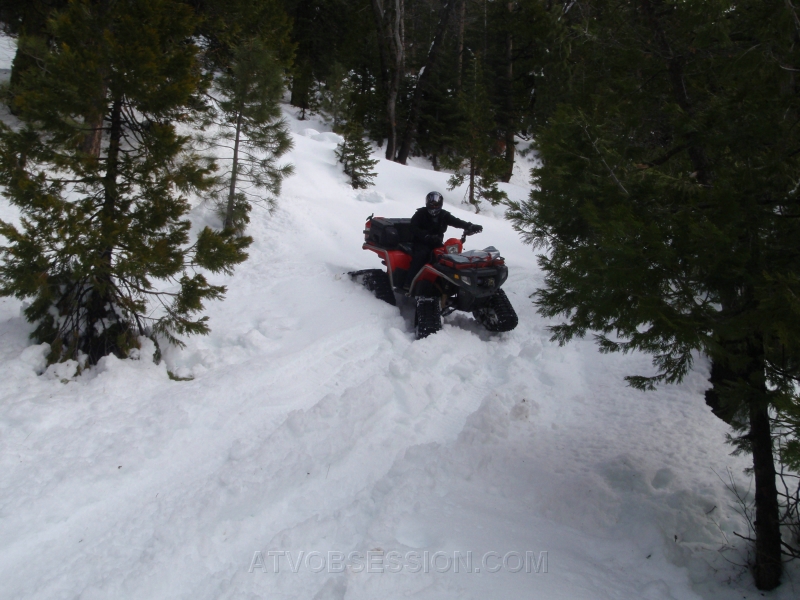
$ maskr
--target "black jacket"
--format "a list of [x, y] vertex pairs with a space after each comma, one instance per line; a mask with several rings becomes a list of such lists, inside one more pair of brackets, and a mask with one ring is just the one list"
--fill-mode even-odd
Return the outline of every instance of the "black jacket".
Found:
[[[428, 213], [427, 208], [424, 207], [417, 210], [411, 219], [411, 228], [415, 244], [421, 244], [437, 246], [441, 245], [443, 238], [448, 226], [464, 229], [468, 228], [471, 224], [455, 217], [447, 211], [443, 209], [435, 218]], [[438, 243], [433, 244], [424, 239], [430, 235], [436, 235]]]

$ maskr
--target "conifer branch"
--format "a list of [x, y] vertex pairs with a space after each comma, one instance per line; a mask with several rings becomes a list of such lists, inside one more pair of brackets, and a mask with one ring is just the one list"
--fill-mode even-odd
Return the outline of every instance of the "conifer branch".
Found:
[[587, 137], [606, 168], [611, 176], [613, 180], [626, 196], [629, 195], [627, 190], [619, 180], [613, 170], [608, 164], [596, 144], [596, 140], [593, 140], [588, 130], [588, 126], [584, 125], [582, 127]]

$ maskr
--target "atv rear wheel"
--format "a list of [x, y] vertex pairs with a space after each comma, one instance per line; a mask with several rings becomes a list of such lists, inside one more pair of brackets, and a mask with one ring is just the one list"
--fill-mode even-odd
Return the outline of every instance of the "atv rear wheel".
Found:
[[513, 330], [518, 325], [518, 317], [514, 309], [503, 290], [501, 289], [491, 296], [485, 306], [477, 309], [473, 311], [473, 316], [488, 330], [494, 332], [504, 332]]
[[438, 298], [434, 297], [416, 297], [415, 327], [416, 339], [422, 339], [440, 330], [442, 326], [441, 315], [441, 306]]
[[396, 299], [387, 273], [380, 269], [371, 269], [350, 273], [355, 280], [360, 281], [363, 286], [374, 294], [376, 298], [388, 303], [393, 306], [396, 306]]

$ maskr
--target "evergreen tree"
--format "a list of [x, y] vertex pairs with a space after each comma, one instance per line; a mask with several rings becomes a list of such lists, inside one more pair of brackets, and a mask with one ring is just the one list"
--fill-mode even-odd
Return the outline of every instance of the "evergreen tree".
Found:
[[[224, 186], [216, 190], [217, 196], [224, 193], [224, 229], [242, 233], [249, 219], [250, 203], [265, 201], [270, 209], [279, 195], [283, 179], [293, 173], [293, 167], [287, 164], [279, 165], [277, 160], [292, 148], [287, 124], [281, 116], [279, 101], [283, 94], [284, 86], [281, 65], [260, 40], [254, 39], [243, 43], [234, 50], [230, 67], [215, 79], [214, 93], [210, 95], [211, 107], [204, 126], [216, 129], [214, 134], [205, 138], [214, 146], [230, 150], [231, 156], [218, 159], [227, 165], [219, 176]], [[260, 197], [259, 192], [266, 192], [266, 198]]]
[[333, 131], [338, 133], [345, 130], [348, 114], [352, 109], [353, 85], [346, 70], [340, 63], [336, 62], [332, 67], [331, 71], [326, 78], [326, 85], [319, 90], [319, 98], [317, 106], [326, 120], [331, 124]]
[[293, 73], [291, 83], [291, 104], [302, 109], [298, 116], [299, 120], [305, 120], [307, 117], [307, 113], [313, 113], [316, 107], [313, 88], [314, 84], [312, 68], [307, 59], [301, 61], [294, 65]]
[[[51, 345], [50, 361], [85, 357], [91, 365], [109, 352], [125, 357], [141, 335], [155, 332], [178, 344], [177, 334], [207, 333], [206, 317], [198, 317], [205, 300], [221, 298], [226, 288], [210, 284], [198, 268], [227, 272], [246, 258], [247, 238], [235, 238], [204, 228], [190, 247], [187, 194], [207, 188], [209, 169], [190, 149], [188, 137], [179, 135], [173, 122], [186, 118], [188, 106], [201, 83], [196, 48], [190, 40], [197, 23], [189, 6], [172, 0], [121, 0], [113, 3], [76, 0], [50, 21], [51, 50], [37, 58], [42, 68], [28, 71], [14, 100], [23, 120], [20, 128], [0, 127], [0, 180], [10, 201], [21, 210], [21, 226], [0, 221], [0, 232], [6, 239], [0, 267], [0, 294], [33, 299], [24, 314], [36, 326], [32, 338]], [[84, 141], [99, 112], [103, 140], [95, 152], [88, 152]]]
[[455, 70], [447, 70], [443, 67], [437, 74], [436, 78], [427, 89], [421, 112], [419, 130], [417, 137], [417, 147], [421, 155], [429, 157], [435, 170], [439, 170], [442, 161], [447, 162], [448, 157], [452, 157], [455, 151], [455, 145], [460, 125], [459, 100], [455, 92]]
[[285, 9], [284, 0], [259, 0], [255, 3], [251, 0], [185, 0], [193, 7], [200, 18], [198, 24], [197, 34], [203, 41], [203, 58], [206, 69], [210, 72], [228, 68], [233, 60], [236, 49], [249, 40], [256, 39], [269, 51], [284, 70], [289, 70], [293, 62], [297, 46], [291, 40], [292, 22]]
[[315, 96], [322, 82], [331, 83], [330, 76], [337, 62], [346, 74], [353, 70], [364, 70], [365, 65], [370, 65], [369, 71], [377, 70], [377, 52], [375, 46], [374, 26], [369, 6], [370, 0], [284, 0], [285, 7], [295, 22], [291, 37], [297, 46], [295, 65], [292, 71], [291, 89], [291, 104], [300, 108], [303, 118], [308, 110], [315, 111]]
[[741, 435], [732, 440], [740, 450], [752, 452], [755, 483], [755, 583], [761, 590], [777, 587], [782, 572], [780, 519], [770, 413], [799, 414], [800, 361], [800, 210], [797, 198], [800, 167], [800, 89], [793, 74], [800, 66], [800, 20], [792, 4], [778, 0], [664, 2], [660, 0], [584, 0], [572, 14], [579, 22], [563, 40], [569, 47], [564, 66], [570, 74], [560, 108], [539, 133], [536, 146], [545, 166], [534, 171], [535, 187], [528, 202], [513, 205], [513, 221], [528, 241], [551, 249], [539, 258], [547, 278], [535, 301], [544, 316], [564, 315], [567, 320], [551, 329], [560, 343], [594, 330], [602, 352], [642, 350], [654, 354], [655, 375], [628, 377], [630, 385], [643, 389], [681, 380], [691, 367], [696, 350], [711, 356], [716, 411]]
[[495, 154], [495, 126], [492, 109], [483, 80], [483, 74], [479, 59], [474, 56], [465, 76], [463, 86], [458, 96], [458, 103], [462, 121], [454, 137], [454, 153], [441, 162], [446, 167], [457, 171], [448, 181], [448, 189], [452, 190], [468, 181], [466, 196], [468, 202], [479, 211], [480, 200], [485, 199], [494, 205], [508, 198], [506, 194], [498, 189], [497, 182], [505, 167], [503, 160]]
[[12, 91], [20, 84], [22, 73], [29, 68], [35, 66], [35, 60], [31, 53], [26, 50], [27, 46], [47, 43], [48, 37], [46, 23], [51, 13], [56, 9], [62, 9], [67, 5], [67, 0], [4, 0], [0, 5], [0, 25], [5, 33], [17, 37], [22, 51], [16, 53], [12, 65], [10, 84]]
[[[410, 154], [416, 137], [420, 119], [424, 95], [427, 89], [442, 52], [447, 31], [455, 7], [459, 0], [445, 0], [441, 7], [432, 40], [424, 62], [415, 78], [413, 93], [409, 93], [408, 112], [402, 139], [398, 144], [396, 160], [402, 164], [406, 164], [407, 159]], [[404, 11], [401, 3], [400, 10]]]
[[364, 129], [358, 121], [352, 120], [345, 129], [343, 142], [337, 146], [336, 153], [337, 159], [343, 166], [344, 172], [351, 178], [351, 184], [354, 189], [364, 189], [375, 184], [371, 181], [378, 173], [371, 171], [379, 161], [371, 158], [371, 146], [364, 138]]

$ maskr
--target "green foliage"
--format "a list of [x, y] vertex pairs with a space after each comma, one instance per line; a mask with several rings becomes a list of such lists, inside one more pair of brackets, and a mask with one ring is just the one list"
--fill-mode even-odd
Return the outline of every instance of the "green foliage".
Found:
[[0, 294], [32, 299], [24, 314], [35, 326], [34, 339], [51, 344], [50, 361], [85, 357], [90, 364], [109, 353], [126, 356], [140, 335], [159, 332], [177, 343], [177, 334], [207, 332], [206, 318], [196, 318], [206, 300], [220, 298], [225, 288], [209, 284], [201, 274], [189, 274], [195, 264], [225, 271], [245, 258], [242, 241], [228, 238], [221, 242], [205, 231], [197, 245], [189, 247], [188, 194], [206, 189], [210, 182], [210, 166], [190, 151], [190, 140], [176, 132], [175, 121], [185, 119], [202, 82], [195, 47], [190, 40], [197, 23], [188, 5], [173, 0], [146, 0], [100, 4], [85, 0], [73, 2], [49, 22], [50, 49], [41, 48], [37, 61], [43, 68], [27, 70], [14, 101], [23, 123], [18, 129], [0, 125], [0, 181], [8, 198], [21, 212], [20, 226], [0, 221], [0, 232], [5, 237], [0, 268]]
[[[303, 120], [308, 113], [337, 113], [334, 125], [340, 131], [345, 124], [338, 116], [356, 118], [361, 122], [371, 139], [381, 142], [386, 134], [385, 98], [379, 84], [381, 76], [380, 61], [371, 0], [285, 0], [286, 9], [294, 21], [292, 37], [297, 46], [296, 58], [291, 74], [291, 104], [301, 109], [297, 115]], [[347, 110], [343, 112], [320, 105], [331, 99], [331, 88], [342, 84], [347, 77], [347, 86], [351, 92], [346, 102]], [[335, 92], [333, 98], [342, 98], [342, 94]]]
[[468, 202], [478, 210], [482, 198], [495, 205], [507, 199], [507, 195], [498, 189], [497, 182], [506, 165], [495, 151], [495, 126], [492, 109], [483, 79], [483, 73], [479, 58], [475, 57], [471, 61], [462, 89], [458, 95], [458, 105], [461, 122], [453, 137], [454, 152], [442, 160], [442, 165], [446, 168], [453, 169], [457, 172], [448, 180], [448, 189], [451, 190], [467, 181], [468, 185], [465, 195]]
[[225, 165], [219, 174], [219, 183], [214, 192], [224, 210], [225, 229], [242, 233], [249, 219], [250, 202], [262, 202], [271, 209], [280, 193], [283, 179], [294, 171], [290, 164], [279, 165], [277, 160], [291, 149], [292, 143], [285, 120], [281, 116], [279, 101], [283, 93], [284, 85], [281, 66], [272, 53], [260, 40], [252, 39], [242, 44], [234, 50], [230, 67], [215, 79], [213, 93], [209, 95], [209, 105], [203, 125], [205, 130], [204, 141], [214, 148], [226, 150], [225, 155], [218, 160]]
[[[0, 5], [0, 27], [5, 33], [18, 37], [18, 45], [22, 48], [28, 45], [39, 45], [48, 43], [47, 20], [51, 12], [57, 9], [61, 10], [68, 4], [67, 0], [4, 0]], [[35, 56], [25, 50], [16, 53], [12, 65], [11, 77], [9, 82], [12, 93], [19, 85], [23, 74], [27, 69], [36, 67]]]
[[189, 0], [199, 18], [197, 33], [203, 40], [203, 59], [207, 69], [211, 72], [228, 68], [234, 59], [236, 50], [249, 40], [258, 39], [272, 55], [283, 70], [291, 69], [297, 47], [291, 40], [292, 22], [285, 9], [283, 0], [259, 0], [255, 3], [251, 0]]
[[456, 91], [457, 83], [456, 77], [457, 71], [456, 55], [453, 51], [452, 56], [445, 54], [442, 58], [443, 64], [435, 72], [423, 97], [422, 107], [416, 142], [416, 151], [421, 155], [430, 157], [435, 170], [439, 170], [441, 162], [453, 156], [462, 116], [460, 113], [459, 98]]
[[344, 171], [351, 179], [351, 184], [354, 189], [364, 189], [375, 184], [371, 181], [378, 173], [371, 171], [379, 161], [371, 158], [371, 148], [369, 143], [365, 140], [363, 127], [356, 121], [351, 121], [344, 133], [344, 141], [338, 145], [335, 153], [339, 162], [342, 163]]
[[[680, 380], [692, 363], [692, 350], [725, 353], [714, 340], [717, 335], [739, 335], [758, 330], [785, 349], [800, 330], [795, 293], [798, 289], [797, 264], [791, 241], [797, 233], [794, 173], [800, 164], [793, 152], [800, 138], [787, 117], [799, 108], [794, 92], [786, 94], [787, 77], [778, 64], [747, 52], [753, 46], [733, 41], [733, 34], [753, 27], [772, 51], [791, 62], [792, 52], [784, 39], [793, 32], [766, 31], [755, 26], [756, 15], [768, 22], [773, 12], [750, 4], [740, 5], [741, 13], [723, 18], [725, 3], [688, 3], [667, 13], [657, 25], [643, 12], [616, 1], [593, 3], [606, 19], [586, 22], [586, 32], [575, 31], [572, 45], [573, 91], [536, 142], [545, 165], [534, 171], [534, 189], [529, 202], [514, 206], [513, 221], [530, 243], [551, 245], [553, 254], [540, 260], [549, 277], [537, 300], [546, 315], [569, 314], [569, 322], [554, 328], [555, 339], [565, 341], [590, 330], [601, 331], [601, 349], [610, 351], [639, 349], [656, 353], [657, 376], [631, 381], [639, 387]], [[669, 65], [657, 36], [666, 35], [681, 65]], [[669, 67], [680, 68], [687, 95], [678, 94]], [[641, 39], [656, 26], [662, 33]]]
[[234, 265], [244, 262], [248, 256], [245, 250], [252, 242], [252, 238], [241, 236], [232, 236], [228, 233], [215, 231], [206, 226], [197, 237], [195, 259], [197, 265], [214, 273], [221, 272], [232, 275]]
[[[630, 384], [641, 389], [683, 380], [698, 351], [712, 357], [715, 408], [739, 432], [750, 432], [731, 441], [754, 454], [757, 504], [756, 584], [766, 590], [776, 586], [780, 572], [778, 518], [769, 427], [758, 427], [759, 419], [798, 413], [800, 372], [800, 282], [800, 210], [797, 195], [800, 166], [800, 90], [792, 71], [800, 66], [800, 20], [791, 4], [776, 0], [725, 1], [597, 0], [582, 2], [560, 50], [567, 74], [560, 105], [535, 140], [543, 166], [533, 172], [534, 189], [528, 202], [512, 204], [511, 219], [527, 241], [550, 249], [538, 259], [545, 273], [545, 287], [537, 292], [536, 302], [543, 316], [565, 318], [552, 329], [554, 339], [562, 343], [593, 331], [602, 352], [643, 351], [652, 354], [655, 373], [627, 378]], [[796, 466], [797, 443], [789, 443], [783, 458]]]
[[330, 122], [333, 131], [339, 133], [344, 131], [352, 107], [353, 85], [348, 74], [342, 65], [336, 62], [327, 77], [326, 85], [319, 90], [317, 108], [325, 119]]

